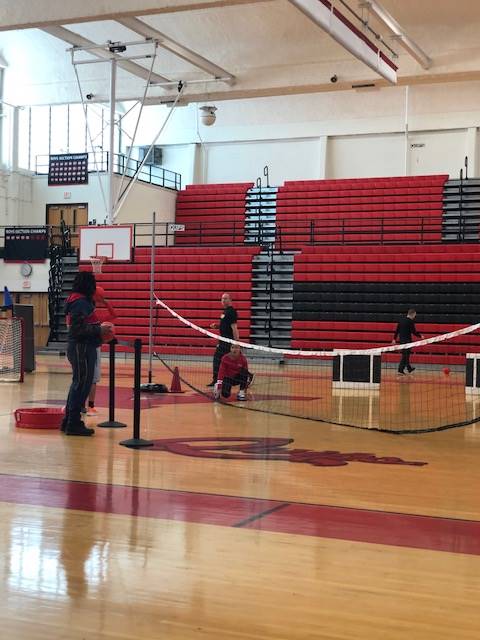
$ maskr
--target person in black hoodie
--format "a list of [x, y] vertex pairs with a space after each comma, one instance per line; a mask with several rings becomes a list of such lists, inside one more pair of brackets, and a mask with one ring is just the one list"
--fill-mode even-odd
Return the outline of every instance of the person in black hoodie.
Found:
[[81, 410], [88, 396], [92, 383], [97, 355], [96, 349], [102, 342], [102, 335], [108, 332], [107, 328], [102, 327], [96, 314], [93, 298], [96, 288], [96, 281], [94, 275], [89, 272], [79, 272], [74, 280], [71, 294], [67, 299], [65, 308], [68, 330], [68, 341], [67, 356], [72, 368], [72, 381], [67, 400], [62, 428], [66, 435], [85, 436], [93, 435], [94, 429], [87, 428], [81, 418]]

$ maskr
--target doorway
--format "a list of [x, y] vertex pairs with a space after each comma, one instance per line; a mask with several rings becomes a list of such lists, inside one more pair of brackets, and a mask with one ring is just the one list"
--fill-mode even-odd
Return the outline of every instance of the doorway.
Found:
[[88, 204], [71, 204], [67, 205], [51, 204], [47, 205], [46, 221], [47, 225], [51, 227], [51, 244], [62, 245], [62, 221], [70, 230], [70, 242], [72, 248], [79, 248], [79, 227], [88, 225]]

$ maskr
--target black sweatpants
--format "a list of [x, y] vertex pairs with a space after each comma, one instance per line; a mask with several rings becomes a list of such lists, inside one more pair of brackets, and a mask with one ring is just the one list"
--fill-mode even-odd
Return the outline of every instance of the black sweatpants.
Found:
[[227, 377], [222, 381], [222, 386], [221, 393], [222, 397], [227, 398], [231, 395], [231, 390], [233, 386], [239, 385], [241, 390], [245, 390], [247, 387], [253, 376], [246, 368], [242, 368], [238, 374], [238, 375], [233, 378]]
[[218, 378], [218, 373], [220, 366], [221, 360], [225, 354], [230, 353], [230, 343], [225, 342], [221, 341], [217, 346], [214, 354], [213, 361], [213, 373], [212, 380], [215, 384]]
[[405, 368], [409, 371], [413, 370], [410, 363], [410, 359], [411, 349], [404, 349], [400, 352], [402, 353], [401, 361], [400, 361], [398, 369], [399, 373], [403, 373]]
[[97, 348], [95, 344], [91, 343], [79, 343], [70, 341], [67, 350], [67, 357], [72, 367], [72, 382], [69, 391], [67, 400], [64, 420], [65, 424], [75, 426], [79, 424], [81, 420], [81, 410], [85, 404], [89, 394], [93, 379], [97, 355]]

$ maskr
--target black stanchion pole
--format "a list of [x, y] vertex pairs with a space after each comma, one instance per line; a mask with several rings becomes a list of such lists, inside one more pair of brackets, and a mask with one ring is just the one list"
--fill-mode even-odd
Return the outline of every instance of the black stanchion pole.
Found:
[[134, 413], [133, 420], [133, 438], [119, 442], [121, 445], [130, 448], [141, 448], [151, 446], [153, 446], [153, 441], [145, 440], [140, 437], [140, 423], [141, 401], [140, 395], [141, 393], [141, 369], [142, 341], [139, 339], [135, 339], [134, 344], [135, 359], [134, 364], [134, 402], [133, 409]]
[[104, 428], [126, 428], [126, 424], [115, 420], [115, 347], [117, 340], [113, 339], [109, 344], [109, 420], [98, 424], [97, 427]]

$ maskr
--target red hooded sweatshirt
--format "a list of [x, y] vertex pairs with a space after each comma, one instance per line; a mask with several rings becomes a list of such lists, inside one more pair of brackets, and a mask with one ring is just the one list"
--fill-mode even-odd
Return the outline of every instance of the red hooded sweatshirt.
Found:
[[242, 369], [248, 370], [248, 364], [247, 360], [244, 355], [240, 353], [237, 358], [232, 357], [230, 353], [228, 353], [222, 357], [218, 375], [218, 380], [223, 380], [227, 377], [233, 379], [239, 374]]

